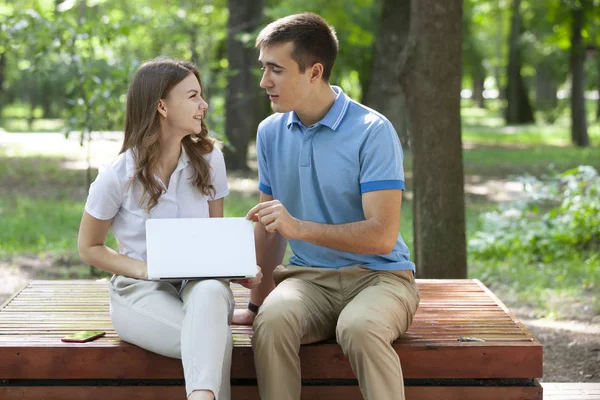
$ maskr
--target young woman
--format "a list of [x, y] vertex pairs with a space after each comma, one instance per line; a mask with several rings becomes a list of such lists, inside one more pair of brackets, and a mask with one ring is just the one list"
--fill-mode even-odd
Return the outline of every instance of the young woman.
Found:
[[[188, 399], [230, 399], [230, 369], [232, 346], [229, 324], [233, 313], [234, 299], [227, 281], [215, 279], [192, 281], [173, 280], [168, 282], [147, 280], [145, 223], [148, 218], [209, 217], [223, 217], [224, 197], [228, 192], [223, 155], [209, 136], [204, 120], [208, 105], [205, 100], [198, 69], [192, 64], [177, 60], [160, 58], [145, 63], [137, 70], [128, 92], [124, 140], [119, 157], [98, 175], [90, 189], [80, 227], [78, 242], [79, 254], [84, 261], [100, 269], [114, 274], [110, 282], [111, 319], [118, 334], [124, 340], [161, 355], [182, 359]], [[103, 245], [110, 227], [119, 244], [119, 253]], [[259, 269], [256, 278], [240, 283], [253, 288], [260, 282], [262, 274]]]

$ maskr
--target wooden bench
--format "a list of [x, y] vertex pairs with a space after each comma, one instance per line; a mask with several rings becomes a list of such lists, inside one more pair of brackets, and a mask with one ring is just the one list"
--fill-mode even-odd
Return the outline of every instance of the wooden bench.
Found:
[[[110, 322], [107, 283], [86, 281], [32, 281], [0, 307], [0, 399], [112, 399], [184, 399], [183, 376], [180, 360], [166, 358], [121, 341], [117, 336]], [[543, 347], [493, 293], [477, 280], [417, 280], [421, 293], [421, 303], [412, 325], [406, 335], [394, 344], [401, 358], [408, 400], [437, 399], [542, 399], [542, 389], [537, 380], [543, 373]], [[301, 347], [303, 399], [339, 399], [352, 400], [362, 398], [349, 363], [336, 343], [331, 341]], [[258, 399], [250, 338], [252, 334], [252, 327], [234, 327], [234, 346], [232, 373], [232, 399]], [[61, 337], [81, 330], [103, 330], [108, 332], [104, 338], [85, 344], [67, 344], [60, 341]], [[239, 307], [246, 305], [248, 291], [236, 286], [234, 290]], [[459, 337], [475, 337], [486, 341], [459, 341]]]

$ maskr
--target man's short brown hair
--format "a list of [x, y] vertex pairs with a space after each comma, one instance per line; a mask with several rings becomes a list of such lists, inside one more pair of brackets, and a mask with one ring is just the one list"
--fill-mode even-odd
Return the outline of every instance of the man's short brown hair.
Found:
[[306, 68], [318, 62], [323, 65], [323, 79], [328, 82], [338, 53], [338, 41], [334, 29], [319, 15], [312, 13], [301, 13], [292, 15], [276, 20], [265, 27], [259, 34], [255, 44], [256, 48], [262, 49], [271, 45], [292, 42], [294, 47], [291, 57], [297, 62], [300, 72], [304, 72]]

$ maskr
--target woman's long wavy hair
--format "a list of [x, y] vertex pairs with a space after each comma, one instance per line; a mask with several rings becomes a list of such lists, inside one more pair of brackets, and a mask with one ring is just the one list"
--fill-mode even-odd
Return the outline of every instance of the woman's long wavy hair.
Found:
[[[157, 108], [160, 99], [166, 98], [172, 88], [193, 72], [202, 87], [198, 69], [194, 64], [180, 60], [165, 58], [158, 58], [142, 64], [136, 72], [128, 91], [127, 100], [124, 139], [120, 154], [131, 148], [135, 162], [135, 169], [133, 180], [138, 179], [144, 189], [140, 201], [140, 207], [146, 208], [147, 212], [156, 206], [160, 197], [165, 191], [164, 187], [160, 184], [155, 175], [162, 150], [160, 123], [160, 117]], [[215, 140], [209, 137], [206, 124], [202, 119], [200, 133], [186, 136], [181, 142], [191, 161], [194, 172], [191, 181], [204, 195], [208, 195], [215, 190], [211, 182], [211, 168], [204, 155], [213, 151]]]

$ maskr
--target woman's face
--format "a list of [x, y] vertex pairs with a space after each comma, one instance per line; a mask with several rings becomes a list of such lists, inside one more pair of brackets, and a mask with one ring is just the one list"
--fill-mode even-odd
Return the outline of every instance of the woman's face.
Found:
[[190, 73], [187, 77], [172, 88], [165, 98], [159, 101], [158, 111], [163, 117], [164, 127], [170, 132], [182, 137], [192, 134], [198, 134], [201, 130], [201, 120], [205, 115], [208, 108], [208, 105], [201, 96], [202, 89], [198, 80], [194, 74]]

